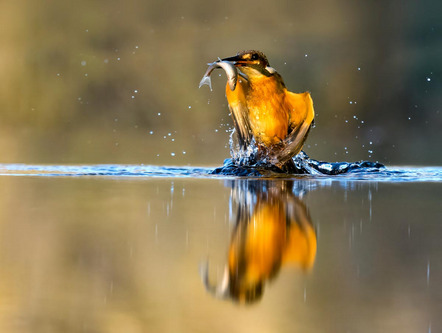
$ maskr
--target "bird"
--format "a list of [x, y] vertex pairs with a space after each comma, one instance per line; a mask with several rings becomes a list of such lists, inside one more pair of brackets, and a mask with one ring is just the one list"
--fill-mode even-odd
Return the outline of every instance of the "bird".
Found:
[[271, 67], [267, 58], [262, 52], [255, 50], [247, 50], [238, 53], [234, 56], [221, 59], [212, 64], [229, 63], [235, 67], [238, 72], [236, 84], [232, 85], [230, 78], [226, 86], [226, 95], [230, 111], [233, 119], [241, 149], [246, 150], [252, 143], [257, 146], [257, 160], [265, 160], [282, 169], [290, 169], [293, 164], [292, 157], [298, 154], [301, 150], [314, 121], [314, 111], [312, 98], [309, 92], [299, 93], [290, 92], [286, 87], [282, 77], [275, 69]]

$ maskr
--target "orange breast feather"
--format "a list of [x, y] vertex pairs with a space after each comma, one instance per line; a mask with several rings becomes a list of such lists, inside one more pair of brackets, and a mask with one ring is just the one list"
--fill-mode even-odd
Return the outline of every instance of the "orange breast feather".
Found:
[[251, 130], [257, 143], [263, 144], [267, 147], [278, 143], [286, 137], [288, 133], [290, 105], [286, 104], [284, 96], [285, 92], [281, 87], [281, 84], [272, 77], [265, 77], [254, 81], [252, 85], [244, 80], [239, 79], [236, 89], [232, 92], [227, 85], [226, 90], [226, 95], [231, 109], [236, 109], [241, 108], [247, 111]]

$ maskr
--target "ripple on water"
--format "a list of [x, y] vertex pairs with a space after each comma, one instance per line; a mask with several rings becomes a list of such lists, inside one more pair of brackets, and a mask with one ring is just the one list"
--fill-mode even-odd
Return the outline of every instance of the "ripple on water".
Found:
[[254, 178], [258, 177], [273, 178], [294, 178], [319, 181], [361, 181], [384, 182], [442, 182], [442, 167], [406, 167], [388, 166], [384, 168], [377, 169], [369, 168], [359, 168], [335, 175], [319, 174], [321, 173], [302, 175], [292, 175], [276, 173], [271, 170], [261, 171], [257, 167], [251, 173], [249, 169], [239, 173], [235, 176], [211, 174], [215, 168], [203, 167], [169, 166], [135, 165], [39, 165], [17, 164], [0, 164], [0, 176], [22, 176], [55, 177], [59, 176], [70, 177], [109, 177], [156, 178], [161, 177], [176, 178], [216, 178], [247, 177]]

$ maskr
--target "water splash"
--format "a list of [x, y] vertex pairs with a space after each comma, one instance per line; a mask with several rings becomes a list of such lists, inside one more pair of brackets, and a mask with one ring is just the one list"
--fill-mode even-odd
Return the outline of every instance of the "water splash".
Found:
[[385, 169], [385, 166], [379, 163], [367, 161], [353, 162], [327, 162], [311, 159], [306, 153], [302, 151], [293, 158], [293, 167], [291, 164], [288, 170], [279, 168], [273, 165], [268, 163], [264, 160], [256, 162], [253, 158], [256, 154], [256, 150], [249, 150], [239, 153], [239, 157], [232, 154], [234, 158], [225, 160], [224, 165], [220, 168], [214, 169], [213, 174], [240, 176], [268, 176], [274, 173], [278, 174], [311, 175], [336, 175], [348, 173], [366, 172], [378, 172], [382, 169]]
[[250, 144], [246, 147], [241, 147], [238, 140], [238, 136], [235, 131], [232, 131], [229, 139], [230, 153], [232, 157], [232, 162], [236, 165], [241, 166], [256, 165], [256, 157], [258, 152], [259, 151], [253, 137]]

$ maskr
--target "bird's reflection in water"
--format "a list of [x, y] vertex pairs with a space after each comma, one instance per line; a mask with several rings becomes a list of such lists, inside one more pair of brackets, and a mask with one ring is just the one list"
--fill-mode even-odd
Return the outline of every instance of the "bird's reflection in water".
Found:
[[309, 270], [314, 264], [317, 245], [316, 234], [305, 203], [301, 199], [301, 192], [294, 189], [296, 182], [280, 180], [276, 181], [236, 180], [226, 183], [232, 188], [231, 197], [231, 202], [237, 215], [230, 219], [233, 225], [226, 266], [221, 280], [215, 283], [210, 282], [207, 264], [202, 271], [202, 276], [207, 290], [219, 298], [229, 299], [242, 303], [252, 303], [261, 299], [266, 283], [276, 277], [282, 266], [289, 265], [297, 266], [304, 271]]

